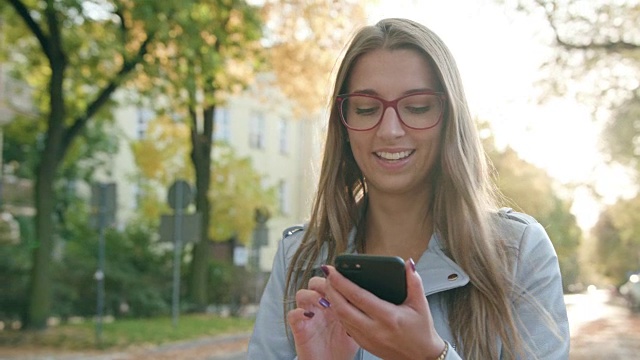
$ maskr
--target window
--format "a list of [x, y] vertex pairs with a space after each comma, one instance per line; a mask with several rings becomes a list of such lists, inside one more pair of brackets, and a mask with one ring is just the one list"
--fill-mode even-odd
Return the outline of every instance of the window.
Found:
[[249, 130], [249, 144], [251, 148], [264, 149], [265, 147], [264, 140], [265, 142], [265, 121], [264, 114], [257, 112], [253, 112], [250, 119]]
[[229, 110], [224, 107], [216, 107], [214, 115], [214, 129], [213, 140], [221, 141], [230, 142], [230, 121]]
[[283, 214], [287, 214], [290, 212], [290, 208], [288, 198], [288, 185], [286, 181], [285, 180], [281, 180], [278, 185], [278, 201], [280, 212]]
[[288, 121], [285, 119], [280, 119], [279, 124], [279, 150], [281, 154], [288, 154], [289, 150], [288, 135]]
[[148, 127], [148, 123], [153, 119], [155, 115], [153, 111], [148, 109], [142, 108], [137, 108], [137, 121], [136, 126], [137, 124], [136, 131], [137, 139], [143, 139], [145, 136]]
[[131, 203], [131, 207], [133, 210], [137, 210], [141, 208], [142, 206], [142, 201], [144, 194], [144, 192], [140, 185], [141, 184], [133, 184], [132, 187], [133, 198]]

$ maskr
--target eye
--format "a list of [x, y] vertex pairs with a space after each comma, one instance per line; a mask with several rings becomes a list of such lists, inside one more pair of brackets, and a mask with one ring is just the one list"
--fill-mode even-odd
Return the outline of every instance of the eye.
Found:
[[376, 113], [377, 111], [377, 107], [369, 107], [367, 108], [359, 107], [355, 109], [355, 113], [358, 115], [362, 115], [364, 116], [368, 115], [372, 115]]
[[406, 98], [401, 101], [401, 107], [405, 113], [418, 115], [425, 114], [438, 108], [439, 99], [435, 96], [423, 94], [418, 94]]
[[406, 110], [410, 113], [415, 114], [423, 114], [428, 112], [431, 108], [431, 106], [427, 105], [423, 105], [425, 106], [406, 106], [405, 109]]
[[369, 98], [368, 97], [354, 96], [349, 101], [349, 105], [353, 110], [353, 114], [360, 116], [369, 116], [378, 114], [381, 107], [380, 102], [375, 99]]

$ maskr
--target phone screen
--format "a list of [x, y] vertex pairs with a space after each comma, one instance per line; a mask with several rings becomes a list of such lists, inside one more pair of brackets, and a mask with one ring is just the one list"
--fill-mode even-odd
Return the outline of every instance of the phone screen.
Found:
[[403, 303], [407, 296], [405, 267], [404, 261], [400, 257], [394, 256], [379, 256], [369, 255], [341, 254], [336, 257], [335, 265], [337, 270], [344, 276], [362, 288], [368, 290], [379, 298], [395, 304], [399, 304]]

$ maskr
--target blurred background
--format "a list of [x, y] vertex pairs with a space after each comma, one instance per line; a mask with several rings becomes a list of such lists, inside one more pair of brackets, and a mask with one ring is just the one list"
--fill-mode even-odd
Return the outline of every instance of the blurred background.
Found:
[[116, 353], [126, 359], [125, 350], [145, 344], [159, 345], [208, 337], [211, 341], [189, 347], [208, 356], [171, 353], [174, 348], [164, 347], [167, 358], [206, 358], [227, 352], [240, 358], [283, 229], [305, 222], [316, 183], [333, 71], [347, 41], [358, 27], [386, 17], [407, 17], [425, 24], [442, 37], [457, 59], [470, 105], [509, 206], [534, 216], [547, 230], [558, 254], [572, 329], [572, 359], [633, 357], [640, 353], [640, 200], [638, 193], [640, 162], [640, 2], [633, 0], [393, 0], [347, 1], [317, 0], [184, 0], [180, 2], [149, 0], [0, 0], [0, 359]]

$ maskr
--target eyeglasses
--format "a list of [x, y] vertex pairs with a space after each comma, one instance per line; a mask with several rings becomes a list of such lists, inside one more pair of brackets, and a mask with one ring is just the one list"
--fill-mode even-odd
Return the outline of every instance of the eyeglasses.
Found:
[[442, 119], [446, 99], [443, 93], [431, 91], [422, 92], [409, 94], [390, 101], [381, 98], [377, 96], [366, 94], [346, 94], [337, 96], [336, 101], [339, 111], [341, 120], [346, 127], [352, 130], [363, 131], [375, 128], [381, 121], [387, 108], [393, 108], [401, 121], [407, 128], [418, 130], [425, 130], [436, 126]]

